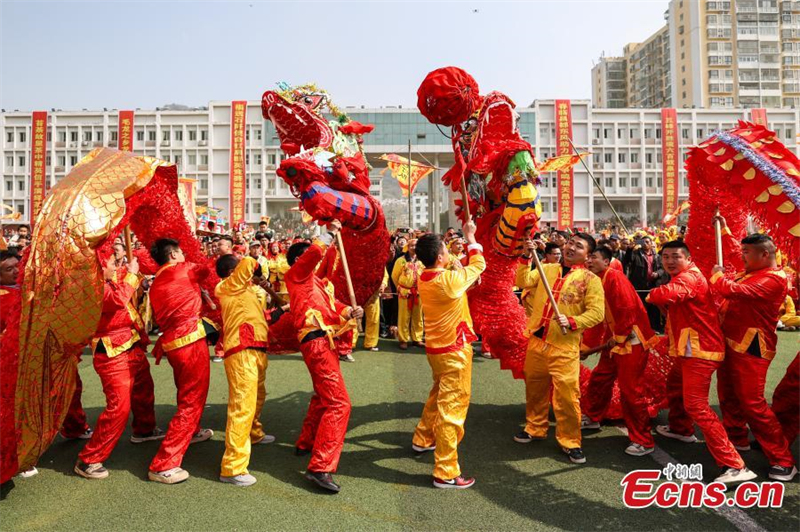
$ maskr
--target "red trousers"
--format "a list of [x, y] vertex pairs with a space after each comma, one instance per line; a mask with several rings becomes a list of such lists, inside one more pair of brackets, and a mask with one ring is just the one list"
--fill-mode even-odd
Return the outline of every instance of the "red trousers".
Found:
[[712, 375], [720, 366], [722, 362], [688, 357], [678, 357], [667, 378], [667, 393], [669, 404], [669, 427], [672, 432], [688, 436], [694, 434], [694, 422], [698, 425], [705, 439], [707, 447], [718, 465], [738, 469], [744, 468], [745, 464], [729, 439], [721, 422], [709, 404], [709, 392]]
[[300, 349], [311, 376], [314, 392], [296, 446], [302, 449], [312, 449], [312, 455], [308, 467], [308, 471], [336, 473], [344, 441], [351, 409], [350, 401], [340, 369], [338, 353], [331, 349], [327, 337], [322, 337], [301, 344]]
[[86, 415], [81, 402], [83, 385], [78, 371], [76, 378], [76, 387], [71, 400], [67, 414], [62, 425], [61, 432], [62, 436], [66, 438], [77, 438], [84, 433], [90, 428], [87, 422]]
[[800, 352], [788, 367], [785, 375], [774, 391], [772, 409], [782, 428], [787, 444], [791, 445], [797, 436], [800, 428]]
[[[718, 392], [723, 424], [730, 440], [736, 445], [745, 446], [749, 445], [748, 434], [748, 424], [771, 465], [790, 467], [794, 466], [794, 460], [780, 424], [776, 416], [769, 406], [764, 396], [766, 378], [770, 361], [750, 354], [743, 354], [727, 349], [725, 358], [718, 372]], [[800, 405], [795, 401], [795, 411]]]
[[109, 457], [126, 427], [130, 412], [133, 411], [133, 433], [141, 435], [150, 434], [155, 429], [154, 396], [154, 387], [149, 365], [144, 350], [136, 345], [129, 350], [110, 359], [104, 352], [95, 354], [93, 362], [101, 381], [106, 399], [106, 408], [98, 417], [92, 437], [78, 456], [85, 463], [101, 463]]
[[641, 345], [633, 345], [631, 353], [620, 355], [611, 355], [609, 350], [604, 349], [597, 365], [591, 374], [586, 395], [581, 404], [584, 414], [594, 421], [602, 420], [611, 400], [615, 379], [619, 384], [623, 417], [631, 442], [650, 448], [655, 445], [651, 430], [651, 424], [644, 396], [642, 378], [647, 365], [648, 353]]
[[197, 432], [209, 389], [210, 367], [209, 349], [204, 338], [188, 345], [166, 353], [167, 358], [173, 369], [174, 379], [177, 390], [177, 410], [168, 427], [166, 435], [156, 455], [150, 465], [150, 470], [154, 472], [166, 471], [180, 466], [184, 455], [191, 441], [192, 436]]

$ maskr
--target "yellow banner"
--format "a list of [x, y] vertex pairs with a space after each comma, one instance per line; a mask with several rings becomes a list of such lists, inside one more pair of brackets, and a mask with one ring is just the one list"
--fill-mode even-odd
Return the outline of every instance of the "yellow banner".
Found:
[[380, 172], [384, 174], [387, 169], [391, 171], [391, 175], [397, 180], [400, 186], [403, 197], [408, 197], [414, 190], [417, 185], [422, 179], [433, 171], [433, 167], [412, 161], [404, 157], [394, 154], [384, 154], [379, 158], [387, 162], [387, 168]]

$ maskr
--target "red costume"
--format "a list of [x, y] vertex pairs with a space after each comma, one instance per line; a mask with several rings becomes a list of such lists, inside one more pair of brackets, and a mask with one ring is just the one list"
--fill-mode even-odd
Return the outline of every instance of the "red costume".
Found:
[[605, 316], [604, 325], [607, 330], [601, 340], [613, 336], [617, 346], [603, 349], [600, 360], [592, 372], [586, 396], [581, 405], [584, 414], [594, 421], [601, 421], [611, 400], [614, 381], [618, 380], [624, 421], [628, 429], [630, 441], [651, 449], [654, 445], [642, 381], [648, 358], [647, 349], [658, 341], [650, 326], [648, 316], [640, 297], [622, 271], [609, 267], [603, 274], [602, 280], [605, 297]]
[[289, 270], [284, 277], [290, 297], [290, 306], [294, 325], [297, 331], [302, 355], [311, 375], [314, 391], [301, 432], [296, 444], [297, 448], [313, 451], [308, 467], [308, 471], [334, 473], [337, 469], [349, 418], [351, 405], [340, 369], [339, 357], [336, 351], [335, 338], [352, 328], [354, 323], [347, 320], [351, 308], [339, 302], [325, 288], [326, 283], [315, 274], [315, 269], [325, 255], [326, 243], [317, 239]]
[[177, 392], [177, 411], [170, 422], [165, 439], [150, 466], [151, 471], [160, 472], [179, 467], [192, 437], [198, 430], [209, 387], [210, 362], [206, 336], [210, 322], [200, 318], [202, 303], [199, 284], [209, 273], [207, 267], [184, 262], [165, 265], [158, 270], [150, 290], [150, 299], [155, 320], [163, 332], [153, 351], [158, 362], [164, 352], [173, 369]]
[[698, 425], [705, 438], [707, 446], [718, 465], [741, 470], [746, 466], [728, 438], [722, 423], [710, 407], [708, 398], [712, 374], [720, 367], [725, 354], [725, 344], [719, 324], [717, 311], [708, 283], [696, 266], [692, 263], [687, 269], [672, 277], [669, 283], [652, 290], [647, 298], [648, 302], [667, 309], [666, 327], [669, 339], [670, 355], [678, 358], [667, 379], [667, 393], [669, 401], [669, 431], [685, 436], [694, 435], [694, 422]]
[[[786, 275], [781, 268], [769, 267], [748, 274], [740, 273], [733, 279], [727, 279], [721, 271], [716, 273], [710, 278], [713, 292], [725, 300], [720, 310], [726, 345], [726, 354], [718, 375], [718, 391], [724, 426], [730, 439], [738, 446], [748, 447], [748, 424], [772, 466], [794, 467], [794, 461], [786, 440], [776, 417], [764, 397], [766, 378], [770, 363], [776, 352], [777, 338], [776, 330], [781, 306], [785, 299], [788, 288]], [[727, 239], [734, 240], [730, 235], [726, 235]]]
[[797, 437], [800, 430], [800, 413], [798, 410], [798, 404], [800, 404], [800, 353], [798, 353], [787, 369], [786, 373], [774, 391], [772, 409], [776, 416], [780, 424], [787, 442], [790, 446]]
[[[94, 366], [101, 380], [107, 404], [105, 409], [98, 418], [93, 436], [78, 456], [86, 464], [101, 463], [108, 458], [127, 425], [129, 414], [133, 409], [133, 430], [135, 434], [144, 435], [152, 433], [155, 427], [154, 400], [154, 386], [145, 352], [148, 340], [144, 325], [134, 304], [131, 300], [140, 284], [140, 276], [118, 271], [113, 280], [106, 281], [104, 288], [102, 314], [92, 345]], [[122, 282], [116, 281], [121, 276]]]

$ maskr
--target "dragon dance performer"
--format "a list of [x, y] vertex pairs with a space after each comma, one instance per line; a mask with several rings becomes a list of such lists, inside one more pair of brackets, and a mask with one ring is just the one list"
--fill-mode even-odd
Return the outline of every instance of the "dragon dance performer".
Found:
[[110, 455], [126, 427], [129, 415], [133, 410], [133, 443], [163, 439], [165, 434], [156, 427], [154, 404], [154, 386], [145, 352], [149, 340], [133, 300], [141, 281], [138, 261], [135, 256], [125, 269], [118, 269], [115, 257], [110, 256], [103, 271], [105, 281], [100, 321], [92, 341], [93, 365], [100, 378], [106, 398], [106, 408], [99, 416], [92, 437], [80, 453], [74, 469], [76, 474], [89, 479], [100, 479], [108, 477], [109, 472], [102, 464]]
[[396, 261], [392, 271], [392, 279], [398, 291], [398, 332], [399, 348], [403, 350], [407, 349], [409, 341], [413, 342], [413, 346], [422, 347], [423, 331], [423, 317], [422, 308], [419, 301], [418, 285], [419, 275], [422, 270], [416, 255], [416, 238], [408, 241], [408, 252]]
[[274, 442], [274, 436], [265, 434], [259, 419], [266, 396], [265, 383], [267, 364], [268, 327], [265, 314], [266, 302], [266, 292], [258, 284], [265, 282], [262, 269], [255, 258], [248, 257], [238, 260], [231, 254], [219, 258], [216, 264], [216, 271], [221, 280], [214, 291], [221, 304], [224, 329], [226, 333], [224, 337], [225, 369], [228, 382], [228, 404], [225, 442], [226, 448], [222, 459], [220, 481], [243, 487], [253, 485], [257, 480], [247, 471], [251, 450], [251, 443], [266, 444]]
[[209, 275], [209, 266], [187, 263], [178, 241], [171, 239], [159, 239], [151, 250], [152, 257], [160, 267], [150, 288], [150, 299], [156, 321], [163, 332], [153, 351], [158, 363], [164, 352], [172, 368], [177, 389], [177, 411], [170, 422], [166, 436], [150, 466], [148, 476], [150, 480], [167, 484], [175, 484], [188, 479], [189, 473], [180, 466], [189, 444], [208, 440], [214, 433], [209, 429], [200, 429], [199, 425], [209, 388], [210, 364], [207, 341], [212, 344], [216, 342], [217, 330], [213, 323], [200, 318], [202, 305], [201, 290], [199, 282]]
[[633, 286], [624, 274], [612, 266], [612, 252], [608, 247], [600, 246], [588, 257], [587, 267], [601, 279], [605, 298], [605, 316], [603, 326], [611, 338], [603, 347], [599, 362], [592, 372], [582, 407], [583, 414], [582, 429], [600, 429], [600, 423], [610, 402], [615, 379], [619, 384], [623, 418], [629, 433], [630, 443], [624, 452], [633, 456], [642, 456], [652, 453], [655, 445], [651, 429], [642, 380], [648, 361], [648, 348], [659, 341], [651, 328], [646, 310]]
[[[548, 414], [550, 406], [549, 387], [553, 384], [553, 406], [557, 422], [556, 439], [571, 462], [581, 464], [587, 461], [581, 447], [581, 421], [579, 375], [580, 371], [580, 344], [582, 332], [602, 322], [604, 318], [604, 295], [600, 279], [585, 267], [586, 258], [595, 248], [595, 239], [586, 233], [575, 233], [564, 246], [563, 264], [542, 265], [560, 313], [557, 319], [537, 270], [531, 270], [531, 258], [537, 247], [536, 242], [528, 241], [516, 272], [516, 286], [533, 290], [533, 308], [527, 325], [530, 336], [524, 369], [526, 388], [526, 428], [513, 438], [519, 443], [528, 443], [545, 438], [549, 427]], [[560, 330], [566, 328], [566, 335]]]
[[458, 461], [457, 447], [464, 434], [464, 425], [471, 395], [472, 353], [471, 342], [477, 340], [473, 327], [466, 292], [476, 282], [486, 266], [482, 246], [475, 241], [475, 223], [469, 222], [462, 228], [468, 242], [469, 265], [453, 270], [446, 269], [450, 261], [450, 256], [441, 236], [432, 234], [423, 235], [418, 241], [417, 248], [420, 260], [426, 268], [420, 276], [419, 287], [421, 303], [425, 317], [426, 349], [433, 376], [433, 385], [412, 439], [412, 449], [417, 452], [434, 451], [433, 485], [438, 488], [451, 489], [467, 489], [475, 483], [475, 478], [463, 477]]
[[303, 242], [293, 244], [287, 254], [289, 269], [284, 277], [290, 297], [290, 309], [298, 335], [301, 353], [310, 373], [314, 390], [299, 438], [296, 443], [296, 455], [312, 454], [305, 477], [322, 488], [335, 493], [342, 488], [334, 481], [333, 474], [337, 469], [343, 445], [351, 408], [349, 397], [341, 374], [339, 356], [336, 350], [335, 338], [355, 328], [355, 321], [363, 316], [363, 308], [344, 305], [326, 290], [324, 281], [314, 273], [341, 226], [341, 222], [333, 221], [327, 227], [327, 232], [316, 239], [310, 244]]
[[[739, 450], [749, 450], [748, 424], [770, 464], [769, 479], [790, 482], [797, 472], [792, 454], [777, 418], [764, 397], [767, 372], [778, 347], [776, 330], [780, 308], [788, 291], [788, 282], [785, 272], [777, 266], [774, 241], [767, 234], [752, 234], [740, 241], [744, 271], [729, 279], [724, 276], [724, 266], [715, 266], [710, 280], [712, 291], [724, 300], [720, 312], [722, 319], [722, 329], [726, 342], [724, 359], [718, 373], [718, 391], [723, 424], [732, 443]], [[722, 227], [723, 238], [736, 244], [723, 216], [716, 216]]]
[[365, 318], [364, 339], [363, 345], [365, 350], [378, 351], [378, 344], [380, 328], [380, 317], [382, 294], [386, 291], [389, 281], [389, 275], [384, 267], [384, 277], [379, 288], [366, 304], [364, 307]]
[[666, 309], [670, 356], [678, 357], [667, 378], [667, 392], [669, 403], [669, 424], [656, 427], [656, 431], [663, 436], [687, 443], [695, 443], [694, 422], [698, 425], [705, 438], [707, 447], [718, 465], [724, 469], [716, 481], [726, 483], [737, 483], [753, 479], [757, 476], [749, 470], [729, 439], [721, 422], [709, 405], [709, 391], [712, 375], [720, 366], [725, 355], [725, 343], [718, 319], [718, 313], [707, 281], [691, 260], [689, 249], [683, 241], [674, 241], [663, 244], [662, 253], [664, 268], [671, 277], [669, 283], [653, 289], [647, 297], [649, 303]]

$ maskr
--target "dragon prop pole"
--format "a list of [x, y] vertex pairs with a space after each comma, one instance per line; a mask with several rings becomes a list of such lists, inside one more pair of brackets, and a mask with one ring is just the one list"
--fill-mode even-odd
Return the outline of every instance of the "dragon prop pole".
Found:
[[[532, 254], [538, 271], [551, 305], [554, 310], [554, 313], [557, 319], [560, 319], [561, 315], [559, 311], [549, 283], [545, 275], [544, 269], [536, 251], [534, 250]], [[562, 334], [566, 335], [567, 331], [566, 327], [560, 326]]]
[[131, 233], [130, 226], [126, 226], [124, 230], [124, 236], [126, 251], [127, 260], [129, 265], [131, 263], [133, 258]]
[[627, 233], [627, 228], [614, 207], [605, 193], [603, 188], [599, 183], [580, 154], [570, 138], [567, 138], [575, 154], [579, 156], [580, 161], [595, 185], [598, 189], [613, 213], [623, 230]]
[[[340, 254], [351, 304], [353, 308], [358, 307], [357, 302], [347, 259], [340, 231], [336, 235], [337, 246]], [[361, 320], [358, 320], [358, 333], [363, 332], [362, 327]]]
[[[723, 266], [723, 255], [721, 223], [718, 218], [714, 220], [715, 236], [716, 258], [717, 265]], [[715, 216], [719, 217], [720, 211], [718, 206], [715, 211]]]
[[471, 216], [469, 202], [469, 198], [464, 177], [462, 175], [461, 179], [460, 190], [462, 196], [463, 206], [464, 211], [466, 216], [465, 220], [470, 222]]

